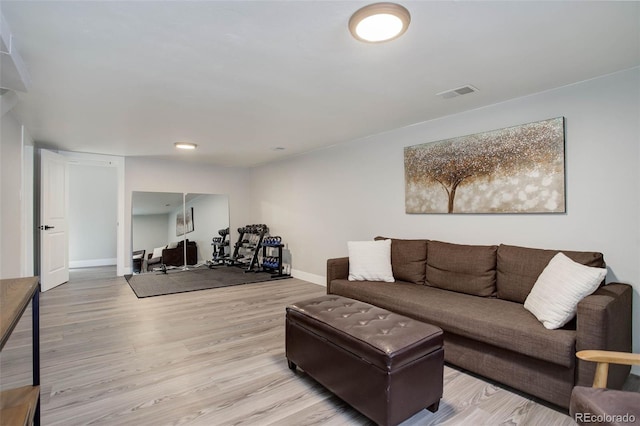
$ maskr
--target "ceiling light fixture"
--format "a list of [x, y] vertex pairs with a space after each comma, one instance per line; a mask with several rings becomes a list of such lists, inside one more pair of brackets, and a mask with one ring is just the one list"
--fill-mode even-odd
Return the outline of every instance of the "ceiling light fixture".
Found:
[[361, 41], [376, 43], [392, 40], [402, 35], [408, 28], [411, 18], [408, 10], [399, 4], [385, 2], [372, 4], [364, 7], [355, 12], [351, 17], [349, 21], [349, 30], [355, 38]]
[[179, 149], [190, 150], [194, 150], [197, 146], [196, 144], [187, 142], [176, 142], [174, 145], [175, 147]]

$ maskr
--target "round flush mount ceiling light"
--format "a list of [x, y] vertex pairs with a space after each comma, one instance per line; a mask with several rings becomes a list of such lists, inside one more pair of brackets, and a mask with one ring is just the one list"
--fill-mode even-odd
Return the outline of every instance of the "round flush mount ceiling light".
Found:
[[408, 28], [411, 18], [408, 10], [399, 4], [385, 2], [372, 4], [364, 7], [355, 12], [349, 20], [349, 30], [355, 38], [361, 41], [376, 43], [392, 40], [402, 35]]
[[176, 142], [174, 145], [176, 148], [186, 150], [194, 150], [197, 146], [196, 144], [187, 142]]

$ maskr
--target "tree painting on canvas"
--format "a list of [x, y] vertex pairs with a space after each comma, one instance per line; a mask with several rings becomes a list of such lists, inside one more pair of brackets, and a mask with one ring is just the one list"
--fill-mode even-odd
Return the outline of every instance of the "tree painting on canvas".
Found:
[[194, 231], [193, 216], [193, 207], [189, 207], [185, 209], [186, 213], [186, 221], [183, 213], [178, 213], [176, 220], [176, 236], [181, 236], [187, 233]]
[[404, 148], [405, 176], [405, 213], [565, 213], [564, 132], [564, 118], [560, 117], [542, 121], [481, 133], [412, 146]]

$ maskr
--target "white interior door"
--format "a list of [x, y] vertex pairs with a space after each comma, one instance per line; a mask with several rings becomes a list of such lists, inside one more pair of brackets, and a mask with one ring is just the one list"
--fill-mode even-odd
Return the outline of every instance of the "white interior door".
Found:
[[68, 262], [68, 243], [67, 220], [68, 190], [68, 172], [67, 161], [64, 156], [45, 150], [41, 150], [40, 179], [41, 190], [40, 211], [40, 279], [42, 292], [68, 281], [69, 277]]

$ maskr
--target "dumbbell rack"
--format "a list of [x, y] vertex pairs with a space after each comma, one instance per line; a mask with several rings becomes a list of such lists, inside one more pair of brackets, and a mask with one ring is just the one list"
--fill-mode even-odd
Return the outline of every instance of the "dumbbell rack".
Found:
[[210, 269], [216, 265], [224, 264], [230, 256], [228, 249], [230, 244], [229, 239], [229, 228], [227, 228], [218, 230], [220, 237], [214, 237], [211, 244], [213, 248], [212, 260], [209, 264]]
[[239, 238], [234, 247], [234, 251], [229, 263], [230, 265], [235, 266], [247, 267], [245, 272], [251, 272], [258, 264], [258, 258], [259, 250], [262, 245], [262, 240], [269, 230], [266, 224], [258, 224], [256, 225], [249, 225], [238, 229]]
[[[283, 272], [283, 252], [284, 244], [278, 241], [277, 243], [263, 242], [262, 245], [262, 256], [263, 262], [262, 267], [263, 271], [272, 273], [272, 278], [285, 277], [290, 275]], [[277, 249], [277, 261], [276, 266], [269, 266], [265, 265], [265, 260], [270, 256], [267, 256], [267, 249]]]

